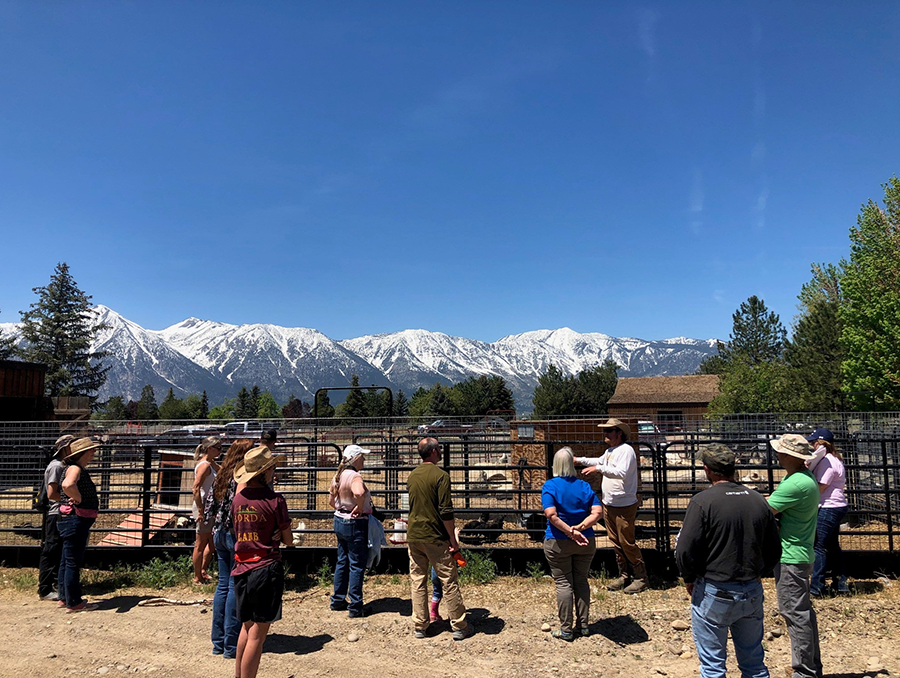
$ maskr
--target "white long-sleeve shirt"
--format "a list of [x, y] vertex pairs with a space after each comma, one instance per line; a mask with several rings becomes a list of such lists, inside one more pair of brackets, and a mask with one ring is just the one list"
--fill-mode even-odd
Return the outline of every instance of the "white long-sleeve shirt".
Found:
[[623, 443], [606, 451], [600, 458], [575, 457], [575, 462], [585, 466], [595, 466], [603, 476], [601, 485], [602, 503], [614, 507], [626, 507], [637, 503], [638, 479], [639, 470], [635, 451], [629, 444]]

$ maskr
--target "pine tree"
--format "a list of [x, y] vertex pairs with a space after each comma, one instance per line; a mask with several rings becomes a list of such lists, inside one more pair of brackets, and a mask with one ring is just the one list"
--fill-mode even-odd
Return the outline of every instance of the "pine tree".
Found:
[[143, 387], [137, 409], [137, 418], [142, 421], [159, 420], [159, 411], [155, 396], [153, 386], [148, 384]]
[[578, 414], [604, 414], [608, 413], [607, 402], [615, 392], [618, 380], [617, 372], [618, 366], [615, 361], [608, 359], [601, 365], [584, 370], [577, 375], [578, 386], [583, 395], [586, 407], [586, 411]]
[[727, 363], [740, 354], [750, 365], [765, 363], [782, 358], [786, 343], [786, 331], [777, 314], [768, 310], [764, 302], [754, 295], [748, 298], [733, 315], [733, 327], [728, 344], [720, 345], [719, 352]]
[[15, 342], [13, 337], [4, 336], [2, 332], [0, 332], [0, 360], [3, 360], [11, 358], [15, 352]]
[[416, 418], [425, 416], [431, 413], [430, 404], [431, 396], [431, 392], [423, 387], [419, 387], [413, 394], [408, 406], [408, 412], [409, 416]]
[[350, 385], [353, 390], [348, 391], [342, 409], [342, 416], [350, 418], [360, 418], [368, 416], [367, 405], [366, 399], [364, 394], [359, 388], [359, 376], [354, 373], [351, 377], [351, 383]]
[[320, 418], [330, 418], [335, 416], [335, 408], [331, 405], [327, 390], [317, 393], [316, 404], [316, 410], [315, 414]]
[[250, 400], [249, 404], [248, 409], [254, 413], [249, 417], [257, 417], [259, 409], [259, 402], [261, 394], [261, 391], [258, 385], [254, 385], [250, 392]]
[[96, 417], [98, 419], [108, 421], [122, 421], [127, 419], [126, 410], [126, 404], [122, 396], [112, 396], [106, 402], [102, 404], [92, 418]]
[[206, 390], [203, 390], [200, 401], [200, 406], [199, 410], [197, 414], [197, 418], [201, 420], [205, 420], [209, 418], [209, 402]]
[[238, 393], [234, 407], [234, 416], [239, 419], [246, 419], [255, 418], [257, 410], [253, 408], [253, 406], [250, 392], [243, 385]]
[[550, 364], [546, 372], [539, 377], [533, 396], [534, 416], [541, 417], [580, 414], [589, 409], [586, 399], [575, 377], [564, 375], [555, 365]]
[[844, 300], [840, 314], [842, 324], [841, 343], [845, 353], [842, 363], [845, 391], [857, 407], [872, 407], [879, 410], [900, 410], [900, 281], [900, 178], [893, 176], [884, 186], [884, 209], [871, 200], [864, 204], [857, 219], [857, 225], [850, 230], [851, 254], [841, 280], [841, 288]]
[[842, 391], [841, 363], [843, 358], [843, 351], [840, 341], [842, 325], [839, 315], [841, 303], [840, 280], [842, 274], [840, 266], [830, 265], [812, 265], [813, 279], [804, 285], [799, 296], [799, 315], [796, 320], [792, 338], [785, 351], [785, 360], [790, 365], [794, 396], [790, 409], [800, 411], [826, 412], [844, 410], [844, 395]]
[[67, 263], [59, 263], [56, 268], [48, 286], [33, 288], [39, 300], [31, 304], [29, 310], [21, 313], [23, 337], [25, 344], [22, 355], [25, 360], [44, 364], [48, 367], [45, 382], [47, 396], [89, 396], [92, 404], [96, 402], [96, 393], [105, 383], [110, 367], [103, 367], [102, 360], [110, 354], [100, 351], [92, 351], [91, 346], [97, 334], [106, 327], [95, 320], [90, 304], [91, 297], [80, 290], [70, 273]]
[[409, 403], [407, 398], [402, 389], [399, 389], [393, 403], [393, 410], [392, 415], [395, 417], [406, 417], [409, 413]]

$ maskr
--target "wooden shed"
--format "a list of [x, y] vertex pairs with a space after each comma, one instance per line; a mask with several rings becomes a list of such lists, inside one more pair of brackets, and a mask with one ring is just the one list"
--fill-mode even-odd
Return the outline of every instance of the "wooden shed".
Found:
[[710, 402], [719, 394], [719, 377], [715, 375], [687, 375], [654, 377], [622, 378], [618, 380], [616, 391], [608, 403], [609, 416], [620, 418], [630, 417], [649, 420], [657, 424], [662, 431], [667, 432], [678, 430], [702, 418], [707, 414]]
[[29, 421], [45, 419], [48, 414], [52, 414], [52, 404], [44, 396], [46, 366], [42, 364], [8, 360], [1, 360], [0, 365], [0, 421]]

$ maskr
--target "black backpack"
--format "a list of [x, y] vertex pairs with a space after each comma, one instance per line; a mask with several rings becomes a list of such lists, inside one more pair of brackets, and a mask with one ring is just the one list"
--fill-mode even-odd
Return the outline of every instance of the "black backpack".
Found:
[[42, 481], [40, 489], [32, 499], [32, 509], [41, 513], [45, 513], [49, 510], [50, 502], [47, 491], [47, 486]]

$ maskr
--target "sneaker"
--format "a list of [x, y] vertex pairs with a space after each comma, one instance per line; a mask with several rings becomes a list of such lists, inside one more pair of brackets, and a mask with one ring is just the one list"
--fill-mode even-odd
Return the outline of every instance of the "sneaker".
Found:
[[52, 591], [45, 595], [40, 596], [40, 600], [45, 601], [59, 601], [60, 599], [58, 594], [56, 591]]
[[584, 638], [585, 637], [589, 637], [590, 635], [590, 630], [587, 628], [580, 628], [578, 632], [579, 636]]
[[568, 642], [572, 642], [574, 639], [574, 633], [570, 632], [565, 632], [561, 630], [557, 630], [552, 632], [551, 637], [562, 640]]
[[474, 629], [470, 623], [465, 629], [457, 630], [453, 631], [452, 638], [455, 641], [461, 641], [473, 635]]
[[65, 613], [74, 613], [92, 611], [97, 609], [99, 605], [92, 603], [88, 603], [83, 601], [82, 603], [72, 608], [67, 608]]
[[417, 639], [424, 639], [428, 636], [427, 635], [425, 630], [415, 630], [414, 633], [414, 637]]
[[367, 616], [365, 609], [355, 611], [348, 611], [348, 618], [363, 618]]
[[64, 608], [66, 607], [66, 603], [64, 600], [60, 599], [59, 601], [58, 599], [57, 606], [59, 608]]

